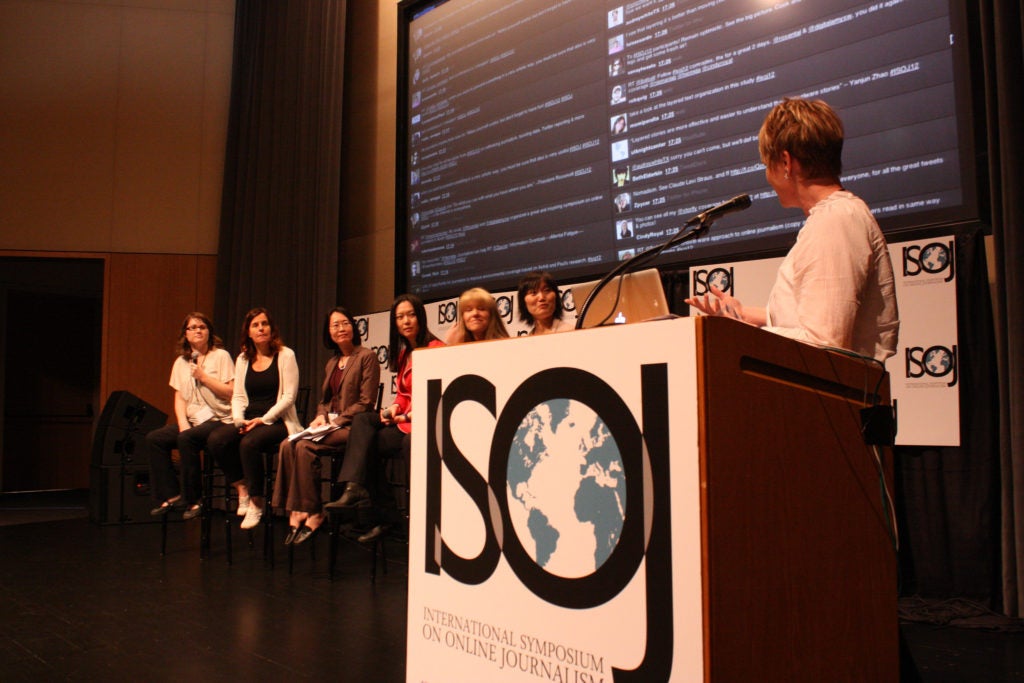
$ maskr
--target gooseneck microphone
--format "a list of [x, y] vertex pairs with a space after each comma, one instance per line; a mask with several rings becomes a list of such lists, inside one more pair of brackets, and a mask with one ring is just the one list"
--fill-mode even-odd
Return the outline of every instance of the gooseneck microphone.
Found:
[[731, 213], [745, 210], [751, 206], [751, 200], [749, 194], [740, 194], [722, 203], [708, 209], [696, 215], [687, 222], [686, 226], [701, 224], [706, 226], [711, 224], [715, 220]]
[[[678, 231], [663, 243], [639, 252], [631, 258], [621, 262], [600, 280], [591, 290], [585, 302], [577, 308], [576, 329], [581, 329], [587, 313], [598, 292], [616, 276], [622, 277], [626, 273], [654, 260], [667, 249], [702, 236], [714, 221], [728, 214], [747, 209], [752, 205], [749, 194], [741, 194], [697, 214], [680, 227]], [[603, 324], [607, 317], [598, 324]]]

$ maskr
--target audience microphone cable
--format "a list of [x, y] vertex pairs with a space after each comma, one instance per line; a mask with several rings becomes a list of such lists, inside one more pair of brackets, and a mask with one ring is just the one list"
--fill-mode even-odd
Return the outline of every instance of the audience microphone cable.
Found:
[[741, 194], [727, 201], [705, 210], [691, 218], [673, 235], [663, 243], [647, 249], [620, 263], [601, 279], [591, 291], [578, 313], [575, 328], [581, 330], [589, 309], [597, 294], [616, 276], [620, 277], [615, 301], [611, 310], [599, 324], [605, 324], [616, 308], [621, 291], [622, 277], [629, 272], [653, 260], [666, 249], [703, 236], [715, 220], [731, 213], [744, 210], [752, 206], [749, 194]]

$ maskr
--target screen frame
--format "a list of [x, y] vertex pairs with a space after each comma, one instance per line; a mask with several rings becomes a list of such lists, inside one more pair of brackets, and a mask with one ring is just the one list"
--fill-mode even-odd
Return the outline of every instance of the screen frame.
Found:
[[[888, 240], [920, 238], [954, 231], [963, 226], [981, 227], [986, 234], [991, 231], [989, 209], [985, 196], [980, 191], [982, 181], [987, 175], [983, 103], [980, 59], [975, 48], [980, 42], [975, 26], [968, 18], [967, 0], [948, 0], [951, 31], [961, 38], [953, 46], [954, 103], [958, 126], [960, 177], [963, 200], [960, 206], [921, 211], [911, 214], [878, 216], [878, 222]], [[417, 16], [440, 6], [465, 0], [401, 0], [398, 6], [397, 49], [394, 278], [396, 293], [409, 291], [409, 165], [409, 126], [411, 108], [409, 98], [410, 29]], [[677, 253], [669, 252], [652, 263], [663, 270], [679, 270], [713, 262], [742, 261], [783, 256], [790, 247], [770, 246], [760, 249], [748, 242], [740, 244], [746, 247], [726, 254]], [[591, 272], [558, 279], [566, 285], [600, 278], [609, 268], [607, 263], [599, 263]], [[480, 283], [497, 291], [515, 290], [517, 277]], [[455, 290], [433, 293], [424, 300], [436, 301], [459, 296], [462, 286]]]

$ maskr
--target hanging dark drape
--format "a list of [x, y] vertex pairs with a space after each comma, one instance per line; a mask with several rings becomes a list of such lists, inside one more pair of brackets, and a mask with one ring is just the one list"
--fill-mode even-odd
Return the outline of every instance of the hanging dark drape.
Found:
[[285, 343], [297, 353], [302, 384], [319, 391], [326, 351], [321, 344], [321, 322], [326, 311], [337, 304], [342, 109], [346, 0], [238, 0], [236, 7], [234, 57], [219, 248], [215, 315], [230, 350], [236, 353], [244, 314], [255, 305], [269, 308]]
[[[895, 448], [896, 502], [900, 534], [901, 594], [932, 598], [965, 597], [991, 608], [999, 605], [998, 573], [999, 479], [998, 404], [993, 328], [983, 237], [980, 230], [967, 230], [956, 236], [958, 359], [958, 378], [961, 443], [960, 447], [899, 447]], [[898, 382], [901, 358], [891, 359], [889, 368]]]
[[1024, 211], [1020, 202], [1024, 196], [1024, 176], [1020, 165], [1024, 157], [1024, 134], [1021, 127], [1024, 116], [1024, 96], [1020, 85], [1024, 82], [1024, 16], [1020, 0], [980, 0], [978, 4], [984, 62], [992, 216], [997, 290], [1001, 294], [997, 303], [996, 352], [998, 367], [1000, 461], [1001, 465], [1002, 560], [1001, 567], [1002, 609], [1011, 616], [1024, 616], [1024, 305], [1024, 279], [1020, 270], [1024, 261]]

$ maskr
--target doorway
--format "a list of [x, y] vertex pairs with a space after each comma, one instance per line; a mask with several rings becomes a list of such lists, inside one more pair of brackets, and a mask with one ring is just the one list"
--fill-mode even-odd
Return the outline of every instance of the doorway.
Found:
[[0, 257], [0, 385], [3, 389], [0, 399], [3, 438], [0, 447], [0, 492], [88, 488], [93, 425], [100, 406], [100, 394], [104, 263], [101, 259]]

